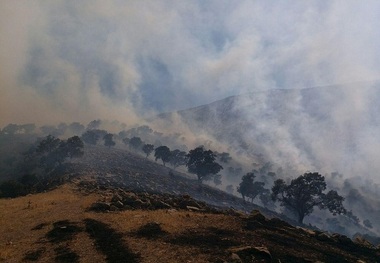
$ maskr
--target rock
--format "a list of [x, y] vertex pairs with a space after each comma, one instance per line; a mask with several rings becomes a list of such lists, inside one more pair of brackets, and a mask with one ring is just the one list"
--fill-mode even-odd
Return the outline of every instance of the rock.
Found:
[[243, 247], [233, 248], [229, 250], [232, 254], [237, 254], [239, 257], [242, 263], [249, 262], [268, 262], [268, 263], [272, 262], [272, 256], [268, 249], [265, 247], [259, 247], [245, 246]]
[[254, 210], [249, 214], [248, 218], [249, 220], [253, 220], [263, 223], [267, 221], [266, 217], [265, 216], [261, 214], [259, 210]]
[[315, 231], [305, 228], [301, 227], [296, 227], [297, 229], [301, 231], [310, 236], [314, 236], [316, 234]]
[[158, 200], [153, 200], [155, 201], [151, 201], [152, 205], [154, 209], [171, 209], [172, 207], [172, 206], [162, 201]]
[[185, 209], [186, 209], [187, 206], [195, 207], [200, 208], [202, 207], [194, 200], [190, 199], [185, 199], [187, 200], [182, 200], [179, 204], [180, 208]]
[[119, 208], [112, 204], [111, 203], [109, 211], [119, 211]]
[[332, 236], [333, 239], [339, 243], [345, 245], [352, 245], [353, 243], [353, 241], [349, 238], [347, 236], [335, 233]]
[[136, 208], [141, 208], [145, 206], [145, 202], [141, 201], [143, 200], [137, 199], [132, 202], [132, 206]]
[[285, 221], [282, 220], [278, 218], [272, 218], [267, 222], [269, 226], [277, 228], [294, 228], [294, 227]]
[[111, 200], [111, 202], [115, 203], [119, 201], [121, 202], [123, 200], [122, 196], [121, 196], [118, 194], [114, 194]]
[[124, 205], [121, 201], [118, 201], [113, 204], [113, 205], [120, 209], [121, 209], [125, 206]]
[[369, 241], [364, 238], [360, 236], [358, 236], [354, 239], [354, 243], [355, 243], [361, 246], [369, 248], [374, 248], [374, 246]]
[[250, 230], [255, 230], [264, 227], [264, 223], [265, 225], [268, 221], [265, 217], [265, 216], [261, 214], [259, 210], [253, 210], [248, 217], [248, 218], [245, 219], [246, 223], [245, 229]]
[[332, 239], [327, 233], [323, 232], [322, 233], [318, 233], [316, 236], [316, 238], [320, 241], [332, 241]]
[[232, 263], [242, 263], [242, 262], [238, 254], [234, 253], [232, 253], [229, 261], [227, 262]]
[[110, 205], [109, 203], [101, 202], [98, 202], [94, 203], [90, 206], [90, 210], [97, 211], [109, 211], [110, 209]]
[[197, 207], [191, 206], [186, 206], [186, 209], [192, 211], [199, 211], [201, 210]]

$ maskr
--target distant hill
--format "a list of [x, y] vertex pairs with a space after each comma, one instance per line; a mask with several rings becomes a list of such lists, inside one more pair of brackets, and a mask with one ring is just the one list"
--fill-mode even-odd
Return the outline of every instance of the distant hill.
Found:
[[352, 176], [361, 173], [374, 179], [373, 172], [380, 169], [380, 162], [375, 161], [380, 145], [380, 115], [380, 82], [373, 83], [358, 83], [347, 85], [311, 88], [307, 89], [280, 89], [258, 92], [231, 97], [205, 105], [176, 112], [160, 114], [158, 118], [167, 125], [176, 124], [180, 119], [196, 135], [204, 132], [210, 135], [213, 140], [233, 147], [238, 151], [243, 151], [252, 155], [260, 155], [274, 163], [284, 166], [292, 166], [301, 172], [312, 169], [329, 172], [337, 171]]

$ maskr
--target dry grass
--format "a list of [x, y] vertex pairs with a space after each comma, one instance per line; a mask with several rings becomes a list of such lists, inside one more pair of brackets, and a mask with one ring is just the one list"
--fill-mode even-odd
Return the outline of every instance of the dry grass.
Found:
[[196, 229], [208, 227], [229, 228], [233, 226], [240, 227], [233, 217], [229, 217], [225, 215], [211, 215], [184, 211], [168, 210], [146, 211], [141, 210], [105, 213], [89, 212], [85, 210], [94, 202], [102, 199], [105, 195], [96, 194], [84, 195], [79, 192], [74, 184], [66, 184], [50, 192], [11, 199], [0, 199], [0, 254], [0, 262], [21, 262], [26, 254], [33, 255], [43, 250], [37, 262], [51, 262], [55, 255], [55, 251], [60, 245], [64, 244], [80, 256], [80, 262], [106, 262], [104, 255], [95, 249], [95, 242], [83, 231], [73, 235], [73, 239], [57, 244], [48, 241], [48, 233], [54, 228], [53, 224], [58, 221], [67, 220], [71, 222], [75, 222], [84, 229], [84, 219], [93, 219], [106, 224], [122, 235], [124, 241], [134, 253], [141, 255], [141, 262], [157, 262], [157, 258], [162, 262], [192, 262], [191, 260], [196, 254], [197, 262], [209, 262], [209, 255], [196, 246], [182, 246], [171, 243], [163, 238], [162, 241], [143, 239], [132, 235], [138, 228], [150, 222], [156, 222], [160, 224], [163, 230], [172, 235], [179, 235], [187, 229]]
[[[54, 262], [120, 262], [121, 257], [130, 257], [135, 262], [143, 263], [150, 262], [222, 262], [230, 257], [229, 248], [240, 246], [266, 246], [276, 258], [281, 258], [281, 262], [300, 262], [304, 259], [327, 261], [331, 259], [335, 262], [356, 262], [357, 259], [376, 258], [379, 253], [361, 248], [355, 252], [339, 245], [321, 242], [294, 228], [274, 229], [270, 227], [265, 227], [252, 231], [245, 230], [245, 222], [243, 217], [221, 214], [211, 214], [196, 212], [172, 210], [160, 210], [150, 211], [142, 210], [102, 213], [88, 212], [87, 208], [96, 201], [108, 199], [113, 195], [110, 189], [89, 194], [79, 191], [75, 183], [63, 185], [53, 191], [8, 200], [0, 199], [0, 262]], [[159, 234], [150, 236], [138, 233], [145, 225], [158, 225]]]

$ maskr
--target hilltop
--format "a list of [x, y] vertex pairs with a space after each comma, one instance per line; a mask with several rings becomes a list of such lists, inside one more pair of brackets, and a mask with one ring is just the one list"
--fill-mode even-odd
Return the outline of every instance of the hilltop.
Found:
[[208, 186], [199, 186], [198, 182], [189, 175], [178, 172], [169, 175], [170, 169], [127, 151], [100, 147], [90, 147], [86, 149], [84, 157], [71, 165], [61, 176], [58, 184], [49, 191], [17, 198], [0, 200], [0, 247], [0, 262], [7, 262], [159, 262], [379, 262], [380, 250], [375, 248], [363, 239], [358, 238], [354, 241], [342, 235], [323, 232], [319, 230], [294, 226], [276, 217], [275, 213], [251, 204], [244, 203], [241, 199]]

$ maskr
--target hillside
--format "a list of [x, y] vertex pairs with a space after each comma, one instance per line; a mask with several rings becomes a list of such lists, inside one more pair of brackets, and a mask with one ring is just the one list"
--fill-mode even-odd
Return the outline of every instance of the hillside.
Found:
[[206, 105], [174, 112], [161, 114], [157, 117], [168, 126], [181, 122], [185, 124], [196, 136], [204, 132], [210, 136], [210, 140], [224, 144], [237, 151], [252, 155], [258, 155], [284, 168], [290, 165], [294, 169], [302, 171], [306, 169], [317, 169], [329, 172], [338, 171], [348, 176], [354, 176], [360, 172], [373, 179], [372, 171], [376, 171], [378, 167], [374, 162], [369, 162], [373, 157], [374, 151], [373, 146], [380, 144], [379, 140], [373, 135], [380, 130], [379, 106], [378, 102], [380, 95], [380, 82], [372, 83], [356, 83], [349, 85], [332, 86], [303, 89], [276, 89], [229, 97]]
[[[101, 147], [88, 147], [85, 152], [85, 156], [70, 166], [69, 170], [62, 176], [61, 184], [50, 191], [18, 198], [0, 200], [0, 262], [185, 262], [379, 262], [380, 253], [364, 240], [359, 238], [354, 242], [344, 236], [296, 227], [276, 218], [274, 213], [253, 205], [243, 203], [241, 199], [206, 186], [199, 187], [197, 181], [185, 174], [168, 175], [169, 169], [126, 151]], [[244, 210], [253, 213], [244, 213], [237, 210]]]
[[[252, 164], [262, 166], [266, 163], [272, 164], [272, 171], [285, 180], [290, 180], [307, 171], [317, 171], [326, 177], [328, 184], [345, 196], [348, 209], [353, 211], [362, 222], [368, 219], [374, 222], [372, 230], [379, 235], [380, 227], [378, 219], [380, 215], [380, 180], [378, 174], [380, 167], [378, 158], [380, 146], [380, 117], [379, 112], [380, 82], [365, 82], [342, 85], [301, 89], [276, 89], [229, 97], [209, 104], [176, 112], [162, 114], [158, 117], [166, 126], [182, 124], [193, 132], [194, 137], [208, 136], [210, 147], [224, 145], [228, 152], [234, 153], [235, 160], [241, 161], [245, 166], [245, 170], [257, 169]], [[326, 215], [320, 215], [319, 219], [308, 221], [312, 224], [318, 224], [326, 219]], [[236, 185], [240, 182], [230, 181]]]

